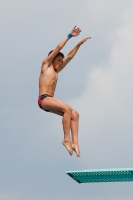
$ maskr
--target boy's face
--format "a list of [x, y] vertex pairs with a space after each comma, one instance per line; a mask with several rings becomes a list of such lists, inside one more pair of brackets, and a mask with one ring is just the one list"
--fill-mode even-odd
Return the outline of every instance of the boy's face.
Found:
[[59, 71], [57, 70], [62, 66], [63, 62], [63, 57], [61, 56], [57, 56], [59, 57], [54, 58], [52, 62], [53, 64], [53, 68], [54, 66], [55, 71]]

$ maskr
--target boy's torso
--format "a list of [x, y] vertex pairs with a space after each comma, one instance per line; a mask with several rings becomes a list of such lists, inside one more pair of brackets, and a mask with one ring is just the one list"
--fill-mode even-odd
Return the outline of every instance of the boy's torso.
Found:
[[42, 67], [39, 79], [39, 96], [46, 93], [47, 94], [52, 95], [50, 96], [54, 96], [54, 93], [56, 86], [58, 78], [58, 74], [54, 69], [52, 64], [51, 62], [50, 66], [46, 65], [42, 66]]

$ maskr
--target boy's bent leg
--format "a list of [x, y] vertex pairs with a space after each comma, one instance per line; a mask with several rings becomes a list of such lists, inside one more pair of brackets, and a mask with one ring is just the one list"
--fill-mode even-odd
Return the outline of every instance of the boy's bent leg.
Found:
[[80, 155], [80, 151], [78, 143], [78, 126], [79, 116], [78, 112], [77, 112], [73, 110], [72, 112], [71, 125], [72, 139], [72, 147], [74, 151], [75, 151], [77, 156], [79, 157]]
[[72, 111], [71, 107], [67, 105], [61, 101], [53, 97], [48, 97], [43, 100], [41, 105], [43, 109], [48, 110], [52, 113], [53, 113], [63, 116], [62, 120], [64, 133], [64, 139], [62, 143], [67, 149], [69, 152], [71, 156], [73, 152], [72, 147], [72, 146], [70, 138], [70, 131], [71, 121]]

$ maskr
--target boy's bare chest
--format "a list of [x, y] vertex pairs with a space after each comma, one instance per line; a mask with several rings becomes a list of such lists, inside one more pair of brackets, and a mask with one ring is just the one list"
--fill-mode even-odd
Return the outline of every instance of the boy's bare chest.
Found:
[[47, 70], [42, 73], [44, 74], [41, 74], [41, 76], [44, 82], [45, 80], [48, 84], [48, 82], [54, 82], [52, 83], [57, 82], [58, 77], [58, 73], [53, 70], [55, 69], [47, 69]]
[[57, 72], [56, 72], [52, 69], [53, 70], [49, 69], [51, 70], [47, 70], [45, 74], [45, 77], [48, 79], [57, 81], [56, 80], [58, 79], [58, 75]]

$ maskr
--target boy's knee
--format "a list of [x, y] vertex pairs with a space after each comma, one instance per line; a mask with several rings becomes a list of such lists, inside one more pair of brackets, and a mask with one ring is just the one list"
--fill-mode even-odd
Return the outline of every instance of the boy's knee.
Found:
[[77, 111], [73, 110], [72, 113], [72, 117], [75, 119], [79, 119], [79, 113]]

